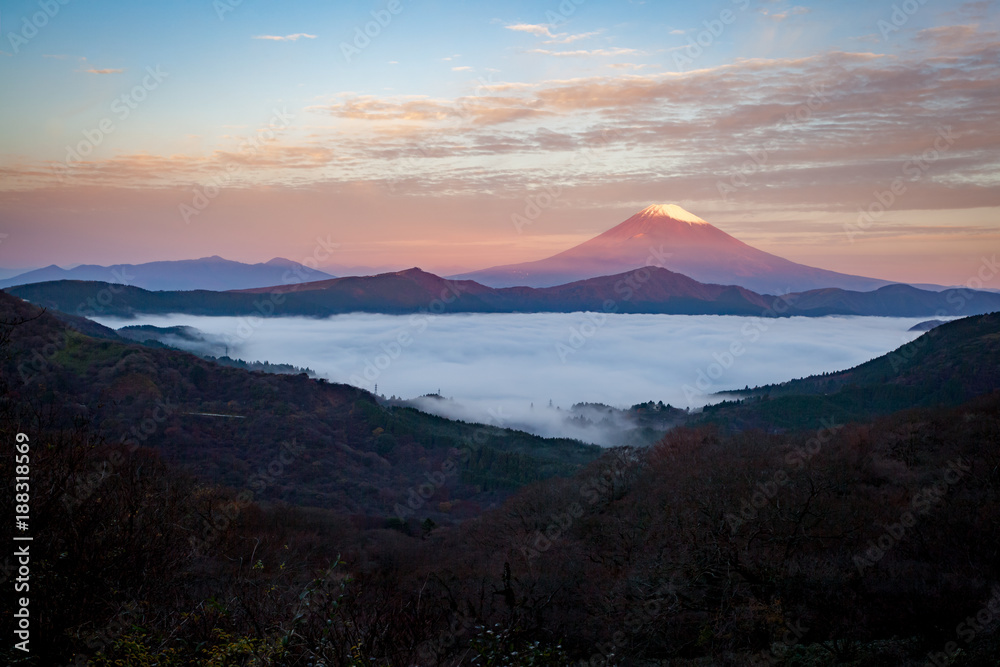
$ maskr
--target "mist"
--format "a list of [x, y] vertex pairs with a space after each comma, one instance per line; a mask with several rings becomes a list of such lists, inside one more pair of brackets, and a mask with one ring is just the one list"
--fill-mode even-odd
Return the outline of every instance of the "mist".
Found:
[[340, 315], [325, 319], [217, 317], [180, 315], [144, 316], [131, 320], [94, 318], [115, 329], [126, 325], [191, 326], [205, 333], [201, 345], [186, 343], [190, 351], [218, 354], [219, 345], [227, 346], [230, 357], [310, 367], [329, 381], [351, 384], [399, 400], [415, 400], [420, 409], [447, 417], [526, 430], [544, 436], [566, 436], [600, 444], [620, 444], [615, 434], [628, 427], [617, 413], [591, 409], [570, 412], [575, 403], [600, 403], [619, 409], [650, 400], [692, 410], [721, 399], [716, 392], [784, 381], [819, 373], [847, 369], [892, 350], [920, 335], [906, 330], [924, 318], [844, 317], [760, 319], [748, 317], [562, 313], [558, 314]]

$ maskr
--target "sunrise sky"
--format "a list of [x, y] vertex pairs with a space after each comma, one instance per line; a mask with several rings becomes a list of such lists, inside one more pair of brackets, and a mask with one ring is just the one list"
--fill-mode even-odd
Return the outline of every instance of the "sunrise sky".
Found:
[[[299, 262], [336, 243], [323, 265], [423, 269], [444, 274], [545, 257], [601, 233], [650, 203], [677, 203], [747, 243], [794, 260], [828, 269], [900, 281], [964, 283], [1000, 245], [1000, 9], [995, 2], [896, 1], [788, 2], [640, 2], [581, 0], [518, 2], [267, 2], [256, 0], [137, 2], [5, 2], [0, 17], [0, 268], [128, 263], [214, 255], [252, 263], [282, 256]], [[859, 209], [887, 209], [859, 226]]]

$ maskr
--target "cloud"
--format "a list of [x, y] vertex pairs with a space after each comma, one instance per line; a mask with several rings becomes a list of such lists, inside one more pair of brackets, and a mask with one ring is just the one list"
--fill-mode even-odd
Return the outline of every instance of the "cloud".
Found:
[[520, 24], [508, 25], [504, 28], [515, 31], [528, 33], [540, 37], [549, 37], [542, 43], [549, 44], [566, 44], [581, 40], [590, 38], [601, 34], [603, 30], [575, 34], [565, 33], [552, 33], [550, 27], [544, 24], [525, 24]]
[[296, 33], [283, 36], [265, 35], [259, 35], [251, 37], [254, 39], [276, 41], [296, 41], [301, 38], [312, 39], [316, 39], [318, 36], [304, 33]]
[[555, 51], [543, 49], [533, 49], [527, 52], [560, 57], [591, 57], [595, 56], [604, 57], [610, 57], [622, 55], [632, 55], [640, 53], [635, 49], [617, 47], [616, 48], [587, 50], [563, 51]]
[[553, 39], [544, 41], [545, 44], [568, 44], [579, 40], [586, 39], [599, 35], [603, 31], [595, 31], [577, 34], [573, 34], [561, 33], [553, 36]]
[[786, 11], [775, 13], [768, 13], [767, 10], [760, 10], [764, 14], [770, 19], [776, 21], [783, 21], [793, 16], [798, 16], [810, 13], [811, 10], [802, 6], [796, 6]]
[[524, 23], [504, 26], [506, 29], [520, 32], [524, 32], [538, 36], [542, 36], [553, 37], [548, 26], [541, 24], [522, 24]]
[[996, 0], [979, 0], [981, 1], [966, 2], [961, 4], [955, 9], [945, 12], [945, 16], [981, 21], [989, 19], [993, 11], [996, 4]]
[[82, 70], [83, 72], [95, 74], [111, 74], [120, 73], [124, 71], [124, 69], [101, 69], [89, 68], [91, 69]]
[[[653, 201], [664, 184], [692, 199], [728, 206], [803, 207], [850, 215], [901, 174], [903, 165], [929, 150], [942, 127], [949, 127], [956, 140], [895, 206], [907, 210], [967, 209], [1000, 205], [1000, 69], [1000, 43], [995, 34], [967, 26], [946, 26], [914, 36], [928, 47], [894, 54], [832, 51], [804, 57], [744, 59], [685, 72], [659, 72], [634, 63], [599, 63], [598, 75], [535, 81], [500, 81], [477, 87], [474, 95], [437, 98], [340, 92], [302, 110], [303, 131], [243, 162], [262, 166], [246, 172], [241, 184], [295, 183], [329, 188], [346, 183], [384, 190], [387, 182], [407, 196], [532, 191], [540, 182], [561, 184], [567, 201]], [[205, 155], [126, 155], [83, 163], [74, 168], [74, 184], [95, 184], [112, 177], [120, 187], [137, 188], [206, 178], [222, 169], [235, 150], [230, 148]], [[8, 191], [55, 185], [51, 163], [11, 161], [0, 172]], [[763, 155], [767, 163], [724, 204], [717, 185], [738, 173], [750, 155]]]
[[468, 66], [458, 66], [454, 67], [451, 67], [452, 71], [472, 71], [474, 67]]
[[[357, 96], [316, 110], [324, 110], [338, 117], [356, 120], [377, 121], [434, 122], [465, 120], [480, 125], [488, 125], [506, 123], [540, 113], [538, 103], [516, 97], [493, 95], [486, 95], [478, 97], [462, 98], [455, 101], [425, 99], [405, 100], [384, 100], [371, 96]], [[484, 86], [484, 90], [490, 89], [490, 86]]]
[[610, 68], [617, 69], [627, 69], [636, 70], [648, 68], [656, 68], [660, 65], [648, 64], [622, 63], [610, 63], [605, 66]]
[[951, 26], [942, 26], [921, 30], [914, 36], [917, 42], [929, 44], [938, 50], [950, 50], [966, 46], [980, 37], [978, 25], [953, 25]]
[[[249, 339], [237, 339], [242, 320], [234, 317], [148, 316], [125, 322], [98, 318], [101, 323], [117, 327], [127, 324], [188, 325], [205, 332], [208, 341], [231, 339], [229, 356], [306, 366], [335, 382], [351, 383], [386, 394], [409, 399], [440, 391], [450, 401], [423, 400], [422, 408], [451, 417], [486, 423], [489, 409], [504, 415], [508, 425], [548, 436], [570, 436], [605, 444], [624, 425], [617, 421], [602, 429], [600, 410], [583, 411], [584, 420], [569, 421], [571, 406], [586, 401], [622, 408], [650, 400], [694, 408], [720, 399], [713, 392], [787, 380], [816, 373], [846, 369], [885, 353], [918, 336], [906, 330], [920, 318], [780, 318], [768, 323], [768, 329], [752, 341], [740, 332], [747, 318], [718, 316], [609, 315], [599, 327], [584, 313], [562, 314], [469, 314], [430, 316], [416, 323], [412, 317], [358, 313], [318, 320], [306, 318], [266, 318]], [[725, 356], [737, 340], [746, 351], [723, 368], [718, 359]], [[404, 348], [395, 341], [406, 332], [411, 342]]]

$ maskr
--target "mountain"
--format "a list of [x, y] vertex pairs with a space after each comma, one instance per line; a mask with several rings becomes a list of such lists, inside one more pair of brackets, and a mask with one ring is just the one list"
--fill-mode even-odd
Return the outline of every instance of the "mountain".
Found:
[[[818, 316], [835, 314], [878, 315], [909, 317], [919, 317], [925, 314], [950, 315], [966, 315], [987, 313], [996, 310], [1000, 295], [987, 291], [973, 291], [965, 289], [948, 289], [937, 291], [929, 291], [902, 284], [892, 284], [867, 293], [831, 288], [810, 291], [786, 297], [793, 302], [795, 314]], [[971, 310], [966, 307], [968, 301], [979, 301]]]
[[159, 261], [135, 265], [127, 264], [109, 266], [83, 265], [68, 269], [53, 265], [20, 274], [0, 281], [0, 288], [58, 280], [88, 280], [130, 285], [150, 290], [229, 290], [319, 280], [334, 277], [329, 274], [283, 258], [275, 258], [265, 263], [249, 264], [224, 259], [217, 255], [193, 260]]
[[913, 317], [974, 315], [1000, 310], [1000, 294], [962, 289], [933, 292], [902, 285], [889, 285], [867, 293], [831, 288], [790, 294], [779, 297], [759, 293], [734, 285], [705, 284], [666, 269], [651, 267], [616, 275], [593, 278], [548, 288], [519, 287], [495, 289], [469, 280], [453, 281], [416, 269], [365, 277], [345, 277], [306, 283], [231, 291], [149, 291], [134, 287], [82, 281], [58, 281], [10, 287], [8, 292], [36, 304], [76, 315], [130, 317], [140, 314], [184, 313], [194, 315], [239, 316], [243, 315], [320, 317], [353, 312], [400, 314], [427, 312], [438, 313], [616, 312], [621, 313], [818, 316], [841, 315]]
[[[981, 395], [956, 407], [918, 407], [856, 424], [841, 404], [822, 405], [794, 434], [739, 428], [735, 417], [795, 413], [794, 399], [825, 400], [825, 387], [803, 387], [812, 393], [720, 408], [744, 410], [725, 424], [674, 428], [653, 447], [606, 450], [388, 408], [365, 391], [297, 376], [276, 376], [219, 367], [190, 355], [79, 335], [26, 303], [0, 293], [0, 440], [0, 468], [13, 471], [30, 451], [31, 531], [42, 538], [30, 543], [31, 601], [37, 611], [31, 659], [21, 660], [12, 641], [0, 649], [0, 661], [9, 664], [319, 664], [406, 665], [527, 664], [562, 665], [601, 662], [632, 665], [787, 664], [917, 665], [949, 663], [943, 647], [964, 666], [996, 665], [1000, 636], [978, 610], [996, 608], [1000, 517], [997, 435], [1000, 430], [1000, 392]], [[1000, 322], [989, 316], [948, 323], [916, 352], [900, 349], [904, 367], [886, 360], [854, 375], [865, 393], [880, 401], [887, 388], [916, 381], [912, 398], [955, 401], [938, 390], [957, 379], [968, 396], [998, 387]], [[0, 558], [0, 569], [8, 580], [20, 565], [13, 551]], [[19, 497], [0, 495], [0, 511], [13, 516]]]
[[830, 287], [866, 291], [890, 284], [888, 281], [844, 274], [799, 264], [760, 250], [740, 241], [679, 206], [670, 204], [649, 206], [618, 225], [594, 238], [549, 258], [531, 262], [499, 266], [461, 275], [455, 278], [473, 280], [494, 287], [526, 286], [546, 287], [598, 276], [620, 273], [648, 265], [660, 266], [690, 277], [700, 282], [739, 286], [759, 292], [776, 294]]
[[945, 323], [943, 321], [934, 319], [921, 322], [909, 328], [908, 331], [916, 331], [925, 332], [930, 330]]
[[[407, 503], [409, 491], [428, 481], [446, 461], [463, 460], [462, 472], [437, 485], [441, 495], [420, 514], [442, 520], [437, 501], [449, 499], [458, 516], [467, 516], [524, 484], [555, 475], [569, 474], [600, 455], [601, 448], [569, 439], [547, 439], [511, 429], [458, 422], [404, 408], [387, 408], [365, 390], [299, 375], [260, 373], [220, 365], [178, 350], [146, 347], [120, 337], [100, 326], [100, 339], [77, 331], [78, 318], [39, 309], [8, 294], [0, 293], [0, 394], [9, 388], [20, 401], [43, 400], [45, 405], [62, 406], [67, 429], [80, 417], [100, 424], [106, 441], [132, 443], [157, 450], [164, 458], [191, 471], [207, 482], [252, 488], [269, 469], [276, 478], [255, 489], [258, 499], [280, 500], [381, 517], [391, 516], [397, 503]], [[280, 459], [284, 461], [280, 475], [267, 466]]]
[[954, 405], [1000, 389], [1000, 313], [996, 312], [942, 323], [914, 340], [886, 354], [847, 370], [804, 378], [758, 388], [745, 393], [756, 396], [815, 395], [829, 395], [847, 387], [862, 388], [874, 399], [883, 398], [895, 388], [905, 387], [913, 389], [913, 396], [895, 409], [919, 406]]
[[319, 267], [319, 270], [323, 271], [331, 275], [342, 276], [369, 276], [384, 273], [388, 273], [403, 270], [400, 265], [382, 265], [378, 266], [368, 265], [338, 264], [327, 264]]
[[705, 419], [716, 423], [773, 430], [803, 428], [835, 415], [838, 420], [865, 421], [877, 416], [915, 407], [953, 406], [1000, 390], [1000, 313], [995, 312], [939, 324], [918, 338], [888, 353], [853, 368], [725, 394], [740, 397], [738, 401], [727, 401], [704, 408]]
[[26, 273], [34, 269], [24, 268], [15, 269], [11, 268], [4, 268], [0, 267], [0, 280], [2, 280]]

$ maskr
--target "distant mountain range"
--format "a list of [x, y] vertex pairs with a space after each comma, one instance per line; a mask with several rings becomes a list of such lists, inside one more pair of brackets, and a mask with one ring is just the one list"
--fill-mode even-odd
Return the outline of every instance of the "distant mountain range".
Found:
[[[1000, 316], [984, 316], [945, 324], [893, 352], [854, 369], [760, 389], [746, 399], [675, 417], [694, 427], [674, 428], [652, 447], [607, 450], [497, 427], [464, 423], [387, 405], [360, 389], [292, 375], [275, 375], [222, 367], [185, 353], [124, 343], [112, 331], [76, 317], [94, 339], [4, 293], [0, 298], [0, 407], [9, 443], [18, 429], [29, 431], [32, 444], [33, 526], [52, 538], [33, 542], [32, 560], [38, 567], [36, 598], [63, 602], [41, 617], [43, 664], [65, 664], [93, 649], [91, 628], [121, 627], [123, 610], [156, 609], [103, 649], [111, 656], [165, 655], [190, 665], [234, 647], [281, 646], [287, 627], [302, 630], [291, 645], [351, 653], [361, 639], [376, 636], [377, 655], [415, 655], [453, 630], [456, 613], [469, 609], [469, 631], [447, 656], [504, 655], [551, 636], [590, 652], [609, 636], [578, 630], [596, 627], [614, 632], [638, 607], [649, 613], [622, 642], [625, 664], [650, 664], [666, 655], [693, 664], [749, 664], [771, 653], [791, 609], [800, 632], [780, 650], [812, 664], [828, 664], [843, 652], [860, 664], [922, 664], [927, 651], [944, 645], [991, 594], [997, 554], [997, 432], [1000, 415]], [[757, 639], [730, 638], [717, 653], [700, 652], [693, 638], [705, 636], [706, 618], [725, 628], [749, 628]], [[984, 631], [962, 641], [965, 664], [996, 664], [997, 634]], [[481, 630], [521, 609], [529, 621], [540, 615], [556, 620], [530, 634], [505, 621], [501, 645]], [[212, 645], [203, 636], [216, 617], [235, 626]], [[277, 630], [252, 635], [240, 613]], [[556, 652], [549, 665], [573, 662]], [[227, 294], [261, 300], [268, 294]]]
[[[845, 274], [803, 265], [757, 249], [737, 239], [675, 204], [651, 205], [616, 226], [587, 241], [551, 257], [537, 261], [499, 266], [452, 276], [452, 280], [470, 280], [489, 287], [551, 287], [628, 272], [645, 267], [662, 267], [706, 284], [737, 286], [762, 294], [780, 294], [830, 288], [868, 292], [894, 283], [886, 280]], [[260, 288], [332, 279], [336, 275], [362, 278], [399, 272], [367, 266], [342, 266], [311, 269], [281, 257], [251, 265], [214, 256], [197, 259], [107, 266], [81, 265], [68, 270], [54, 265], [10, 276], [10, 272], [0, 268], [0, 288], [60, 280], [85, 280], [124, 284], [149, 290], [204, 290], [221, 291]], [[931, 284], [913, 284], [918, 288], [937, 292], [949, 288]]]
[[861, 291], [869, 291], [891, 284], [885, 280], [849, 275], [799, 264], [757, 249], [733, 237], [679, 206], [671, 204], [650, 206], [611, 229], [590, 240], [551, 257], [537, 261], [499, 266], [457, 276], [456, 279], [469, 279], [494, 287], [530, 286], [548, 287], [605, 275], [620, 273], [652, 264], [683, 274], [703, 283], [736, 285], [762, 293], [787, 293], [830, 287]]
[[0, 281], [16, 276], [30, 272], [35, 269], [27, 268], [14, 269], [12, 268], [4, 268], [0, 267]]
[[161, 261], [139, 264], [125, 264], [109, 266], [83, 265], [68, 269], [53, 265], [20, 274], [0, 281], [0, 288], [59, 280], [85, 280], [130, 285], [150, 290], [230, 290], [320, 280], [334, 277], [329, 274], [283, 258], [275, 258], [265, 263], [249, 264], [228, 260], [217, 255], [193, 260]]
[[416, 269], [365, 277], [346, 277], [299, 284], [234, 291], [151, 291], [129, 286], [113, 286], [103, 282], [59, 281], [19, 286], [5, 291], [36, 304], [77, 315], [131, 317], [137, 314], [186, 313], [196, 315], [238, 316], [242, 315], [319, 317], [354, 312], [401, 314], [422, 312], [447, 313], [577, 312], [582, 311], [632, 313], [746, 315], [766, 316], [785, 315], [813, 316], [842, 315], [893, 316], [899, 317], [962, 316], [1000, 311], [1000, 293], [957, 289], [934, 292], [895, 283], [867, 293], [830, 287], [780, 296], [762, 294], [734, 285], [705, 284], [666, 269], [653, 267], [546, 288], [519, 287], [495, 289], [470, 280], [453, 281]]

